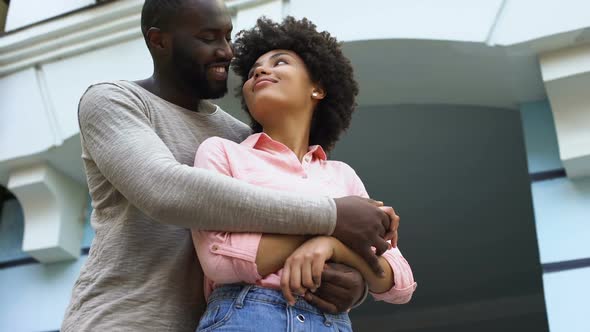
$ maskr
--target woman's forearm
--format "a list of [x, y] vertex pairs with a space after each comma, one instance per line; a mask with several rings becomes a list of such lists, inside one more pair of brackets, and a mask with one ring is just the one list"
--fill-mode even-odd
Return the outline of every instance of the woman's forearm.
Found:
[[310, 237], [308, 236], [273, 234], [263, 234], [263, 235], [260, 241], [256, 257], [256, 263], [259, 275], [264, 277], [281, 269], [285, 263], [286, 259], [302, 244]]
[[382, 293], [390, 290], [394, 284], [394, 277], [393, 272], [389, 264], [385, 258], [379, 256], [379, 262], [385, 274], [382, 276], [375, 274], [366, 261], [335, 238], [331, 238], [334, 242], [334, 255], [332, 258], [333, 261], [347, 265], [359, 271], [363, 276], [368, 285], [371, 292], [376, 293]]
[[[264, 234], [261, 239], [256, 256], [256, 261], [258, 272], [262, 277], [264, 277], [281, 269], [284, 265], [288, 257], [300, 246], [310, 238], [309, 236], [286, 235], [276, 234]], [[354, 268], [359, 271], [367, 282], [372, 293], [382, 293], [392, 289], [394, 282], [394, 277], [393, 272], [388, 262], [383, 257], [379, 257], [379, 261], [385, 274], [383, 277], [378, 276], [362, 258], [335, 238], [329, 238], [333, 241], [334, 251], [333, 261], [344, 264]]]

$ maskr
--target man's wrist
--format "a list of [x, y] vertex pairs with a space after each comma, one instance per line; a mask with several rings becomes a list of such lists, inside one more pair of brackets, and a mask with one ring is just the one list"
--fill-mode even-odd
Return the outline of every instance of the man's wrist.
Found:
[[361, 305], [365, 301], [368, 296], [369, 292], [369, 287], [367, 283], [365, 281], [364, 285], [365, 285], [363, 294], [362, 295], [354, 304], [351, 308], [352, 309], [353, 309]]

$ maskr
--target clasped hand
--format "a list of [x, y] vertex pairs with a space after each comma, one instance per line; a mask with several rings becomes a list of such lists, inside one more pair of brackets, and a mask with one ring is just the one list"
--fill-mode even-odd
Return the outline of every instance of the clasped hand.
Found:
[[[311, 296], [308, 292], [314, 293], [321, 287], [322, 277], [327, 261], [339, 263], [346, 263], [342, 256], [344, 251], [342, 248], [344, 244], [335, 238], [330, 236], [317, 236], [308, 240], [301, 245], [286, 259], [281, 276], [281, 289], [287, 301], [290, 305], [294, 305], [296, 301], [294, 294], [302, 296], [307, 294], [306, 299]], [[327, 306], [329, 311], [335, 313], [337, 307], [339, 312], [350, 308], [343, 308], [337, 304], [327, 303], [324, 300], [323, 311]], [[392, 218], [397, 217], [396, 230], [399, 220], [392, 208], [388, 207], [379, 207], [384, 211]], [[389, 232], [390, 238], [386, 240], [394, 239], [397, 243], [397, 236], [392, 236], [395, 232]], [[350, 306], [354, 303], [346, 303]]]

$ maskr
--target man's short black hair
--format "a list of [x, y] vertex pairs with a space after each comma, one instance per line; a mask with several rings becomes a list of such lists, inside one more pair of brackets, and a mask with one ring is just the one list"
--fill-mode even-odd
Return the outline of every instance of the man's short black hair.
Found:
[[141, 29], [145, 39], [147, 36], [147, 31], [152, 27], [156, 27], [165, 30], [169, 28], [171, 22], [177, 14], [186, 0], [145, 0], [142, 10], [141, 17]]
[[[280, 24], [263, 17], [257, 20], [255, 28], [239, 32], [235, 44], [233, 69], [242, 79], [242, 86], [248, 79], [248, 74], [251, 68], [260, 56], [270, 51], [278, 49], [290, 50], [298, 55], [302, 59], [306, 66], [312, 81], [319, 84], [326, 94], [325, 98], [319, 101], [312, 119], [309, 145], [321, 145], [324, 150], [329, 151], [344, 131], [349, 127], [353, 111], [356, 107], [355, 98], [358, 93], [358, 87], [353, 75], [353, 69], [351, 63], [342, 53], [341, 46], [335, 38], [325, 31], [318, 32], [315, 25], [307, 19], [297, 20], [292, 17], [287, 17]], [[262, 126], [254, 120], [249, 112], [240, 88], [237, 91], [237, 96], [242, 98], [242, 106], [250, 115], [252, 129], [256, 132], [262, 132]]]

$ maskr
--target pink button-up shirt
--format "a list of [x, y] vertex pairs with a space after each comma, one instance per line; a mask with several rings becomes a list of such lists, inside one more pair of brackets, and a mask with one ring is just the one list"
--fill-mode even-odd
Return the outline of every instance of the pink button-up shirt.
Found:
[[[200, 145], [195, 158], [195, 166], [212, 170], [231, 177], [256, 185], [268, 188], [305, 194], [324, 195], [335, 198], [352, 195], [368, 197], [364, 185], [353, 169], [343, 162], [327, 160], [325, 152], [319, 145], [311, 146], [301, 162], [290, 149], [263, 133], [258, 133], [250, 136], [240, 144], [217, 137], [209, 138]], [[268, 288], [279, 289], [281, 270], [262, 278], [259, 274], [255, 260], [262, 233], [238, 233], [193, 231], [193, 240], [200, 262], [205, 274], [205, 294], [207, 298], [216, 285], [240, 282], [255, 284]], [[372, 294], [375, 299], [393, 303], [405, 303], [409, 301], [416, 287], [411, 269], [398, 248], [392, 248], [383, 254], [394, 274], [394, 285], [389, 291], [379, 294]]]

